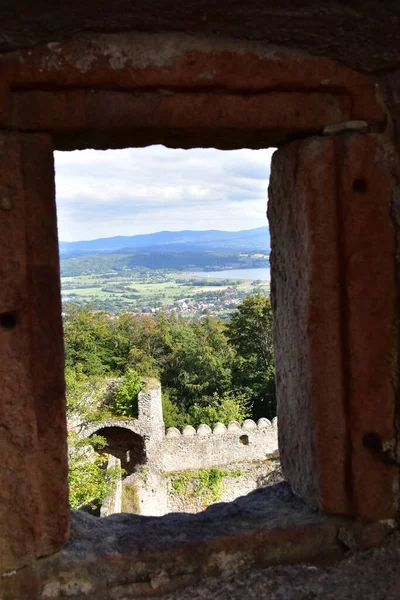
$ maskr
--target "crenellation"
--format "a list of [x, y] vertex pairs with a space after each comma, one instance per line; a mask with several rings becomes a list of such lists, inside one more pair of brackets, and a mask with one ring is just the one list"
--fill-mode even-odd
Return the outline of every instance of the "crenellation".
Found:
[[227, 428], [226, 427], [223, 423], [219, 422], [213, 426], [213, 434], [218, 435], [224, 434], [227, 432]]
[[[236, 461], [257, 461], [264, 460], [278, 450], [278, 437], [277, 426], [272, 426], [267, 418], [259, 420], [260, 426], [250, 419], [245, 420], [241, 426], [238, 422], [231, 422], [227, 427], [221, 423], [217, 423], [212, 430], [207, 425], [203, 424], [198, 427], [196, 435], [182, 435], [177, 428], [168, 428], [161, 450], [161, 460], [163, 467], [166, 471], [176, 471], [189, 469], [210, 468], [216, 466], [227, 465]], [[246, 442], [242, 439], [246, 435]]]
[[190, 425], [186, 425], [182, 430], [182, 435], [185, 436], [192, 436], [196, 435], [196, 429]]
[[263, 417], [259, 419], [258, 418], [257, 425], [258, 429], [265, 429], [273, 426], [270, 420], [264, 417]]
[[200, 436], [208, 436], [212, 434], [212, 431], [210, 426], [206, 424], [202, 424], [198, 426], [197, 431], [197, 435]]
[[247, 419], [243, 422], [242, 427], [242, 429], [246, 431], [248, 430], [252, 430], [257, 429], [257, 424], [251, 419]]
[[159, 382], [153, 382], [151, 386], [146, 385], [145, 392], [139, 392], [138, 419], [109, 419], [86, 430], [84, 434], [87, 438], [94, 433], [114, 429], [128, 429], [136, 436], [142, 437], [144, 450], [138, 465], [145, 464], [157, 473], [163, 470], [170, 472], [192, 469], [210, 468], [242, 461], [261, 461], [278, 450], [277, 418], [272, 419], [272, 423], [266, 418], [259, 419], [257, 423], [251, 419], [247, 419], [241, 424], [237, 421], [232, 421], [226, 426], [220, 422], [214, 424], [212, 428], [207, 424], [203, 423], [196, 428], [191, 425], [186, 425], [181, 430], [175, 427], [164, 428], [162, 411], [161, 388]]
[[166, 438], [179, 438], [181, 437], [181, 433], [178, 428], [173, 427], [169, 427], [166, 432]]
[[241, 429], [240, 423], [239, 423], [236, 421], [230, 421], [227, 427], [228, 431], [237, 431]]

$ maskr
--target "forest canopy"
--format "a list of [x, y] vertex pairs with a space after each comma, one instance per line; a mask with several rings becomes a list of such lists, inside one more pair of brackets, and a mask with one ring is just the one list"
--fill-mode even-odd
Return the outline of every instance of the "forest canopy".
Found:
[[155, 377], [160, 379], [163, 391], [164, 415], [166, 427], [205, 422], [211, 425], [218, 420], [224, 422], [234, 419], [272, 417], [276, 415], [271, 303], [267, 296], [256, 294], [247, 297], [235, 310], [229, 323], [208, 314], [199, 321], [188, 321], [173, 315], [122, 314], [112, 320], [106, 313], [94, 311], [87, 307], [71, 307], [64, 318], [64, 333], [67, 380], [79, 376], [79, 380], [98, 378], [106, 380], [114, 378], [133, 377], [132, 371], [142, 378]]

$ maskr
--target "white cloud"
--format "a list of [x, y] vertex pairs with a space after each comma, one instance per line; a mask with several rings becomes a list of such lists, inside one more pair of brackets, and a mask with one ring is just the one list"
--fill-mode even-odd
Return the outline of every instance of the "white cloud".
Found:
[[61, 240], [69, 241], [153, 232], [163, 230], [202, 229], [218, 229], [229, 230], [246, 229], [267, 224], [266, 218], [267, 190], [270, 171], [270, 160], [274, 149], [222, 151], [211, 149], [173, 150], [158, 145], [145, 148], [102, 151], [89, 150], [55, 154], [56, 183], [59, 235]]

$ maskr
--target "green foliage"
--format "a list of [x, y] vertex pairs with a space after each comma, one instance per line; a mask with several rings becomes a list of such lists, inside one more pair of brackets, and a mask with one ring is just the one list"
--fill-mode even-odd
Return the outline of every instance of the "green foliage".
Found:
[[207, 506], [212, 503], [219, 501], [223, 493], [223, 480], [227, 477], [239, 477], [244, 474], [238, 469], [230, 471], [215, 468], [209, 469], [201, 469], [196, 471], [190, 470], [183, 471], [170, 476], [171, 486], [171, 493], [189, 500], [200, 498], [202, 506]]
[[91, 504], [95, 501], [102, 501], [112, 490], [117, 481], [123, 475], [119, 467], [105, 468], [108, 458], [106, 454], [98, 454], [97, 451], [105, 447], [106, 441], [102, 436], [94, 435], [87, 439], [82, 436], [82, 430], [92, 424], [100, 422], [109, 415], [105, 409], [101, 407], [100, 399], [104, 393], [104, 381], [98, 377], [85, 375], [80, 368], [73, 369], [66, 368], [66, 379], [67, 418], [70, 425], [68, 434], [69, 482], [69, 496], [71, 508], [75, 509], [87, 504]]
[[82, 365], [78, 364], [75, 368], [67, 367], [65, 371], [67, 416], [68, 420], [76, 422], [75, 429], [81, 431], [90, 424], [97, 423], [107, 418], [108, 414], [108, 410], [103, 406], [101, 401], [104, 395], [104, 391], [106, 386], [106, 380], [98, 375], [87, 376], [82, 369]]
[[249, 400], [244, 394], [238, 394], [226, 393], [221, 397], [216, 394], [206, 402], [208, 403], [202, 405], [196, 404], [190, 407], [187, 422], [197, 428], [202, 422], [211, 426], [218, 422], [224, 423], [226, 425], [231, 421], [235, 420], [241, 422], [250, 416], [251, 412]]
[[170, 398], [169, 394], [167, 390], [162, 390], [162, 403], [164, 424], [166, 428], [173, 427], [183, 427], [186, 423], [187, 420], [184, 415], [180, 412], [178, 407]]
[[272, 419], [276, 414], [275, 370], [274, 363], [273, 336], [272, 309], [270, 299], [266, 296], [259, 294], [254, 294], [244, 299], [233, 315], [228, 325], [228, 336], [231, 343], [236, 350], [237, 356], [232, 374], [232, 380], [234, 388], [242, 390], [249, 395], [253, 409], [253, 418], [265, 416]]
[[225, 331], [226, 327], [224, 323], [215, 317], [207, 316], [201, 323], [189, 323], [181, 321], [170, 326], [170, 338], [169, 351], [161, 377], [161, 384], [168, 389], [173, 402], [178, 405], [180, 412], [187, 413], [190, 407], [196, 403], [202, 404], [204, 399], [212, 397], [215, 393], [220, 394], [229, 391], [231, 384], [231, 368], [234, 355], [233, 349], [229, 345]]
[[[176, 426], [223, 423], [233, 420], [242, 421], [252, 414], [255, 419], [261, 416], [274, 417], [276, 410], [272, 332], [272, 312], [269, 298], [258, 294], [248, 297], [239, 305], [228, 324], [217, 318], [207, 315], [200, 322], [184, 321], [173, 314], [167, 317], [160, 314], [153, 318], [146, 315], [121, 314], [118, 319], [112, 320], [104, 313], [92, 311], [88, 308], [71, 308], [64, 320], [64, 332], [66, 360], [67, 410], [70, 427], [68, 442], [69, 462], [70, 503], [73, 508], [98, 500], [102, 502], [122, 473], [117, 469], [104, 469], [106, 456], [95, 451], [105, 447], [105, 439], [97, 436], [85, 441], [80, 434], [90, 424], [100, 422], [112, 413], [120, 417], [137, 418], [137, 396], [142, 387], [142, 378], [160, 377], [162, 383], [164, 420], [166, 427]], [[199, 471], [193, 485], [193, 475], [180, 474], [172, 480], [172, 488], [176, 491], [183, 486], [185, 477], [190, 479], [193, 494], [202, 495], [204, 502], [217, 498], [221, 490], [223, 476], [218, 469]], [[105, 407], [104, 398], [108, 378], [124, 376], [111, 404]]]
[[79, 368], [83, 374], [91, 376], [103, 376], [109, 371], [108, 362], [112, 345], [107, 316], [105, 313], [93, 312], [90, 307], [78, 308], [71, 307], [64, 320], [65, 362], [67, 368]]
[[[97, 393], [95, 389], [104, 378], [125, 376], [124, 382], [117, 394], [113, 408], [114, 414], [124, 417], [137, 417], [137, 395], [140, 378], [158, 377], [161, 381], [164, 397], [164, 418], [167, 426], [181, 426], [188, 423], [204, 422], [211, 425], [217, 421], [242, 420], [250, 415], [254, 418], [265, 416], [271, 418], [276, 415], [276, 406], [272, 333], [272, 312], [269, 297], [257, 294], [246, 298], [236, 309], [228, 323], [207, 314], [200, 321], [186, 321], [174, 314], [166, 316], [159, 314], [154, 317], [146, 315], [120, 314], [117, 319], [109, 319], [107, 315], [84, 308], [73, 308], [64, 318], [66, 364], [77, 380], [70, 387], [78, 386], [78, 396], [84, 398]], [[85, 391], [79, 388], [84, 378]]]
[[69, 440], [69, 474], [68, 478], [69, 488], [69, 500], [71, 509], [77, 509], [82, 506], [87, 505], [94, 507], [94, 501], [101, 503], [112, 491], [117, 482], [122, 477], [122, 469], [117, 466], [110, 468], [106, 468], [108, 457], [106, 454], [99, 454], [94, 451], [96, 444], [82, 443], [70, 435]]
[[116, 392], [112, 403], [110, 407], [113, 414], [120, 417], [137, 418], [138, 414], [138, 394], [141, 390], [143, 386], [142, 379], [138, 373], [134, 369], [129, 369], [124, 377], [123, 381], [119, 386]]

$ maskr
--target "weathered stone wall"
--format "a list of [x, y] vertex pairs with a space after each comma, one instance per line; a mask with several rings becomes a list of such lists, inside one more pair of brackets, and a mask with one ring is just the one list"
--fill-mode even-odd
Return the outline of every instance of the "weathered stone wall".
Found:
[[[260, 521], [261, 507], [253, 512], [238, 502], [227, 511], [213, 509], [197, 521], [181, 519], [178, 524], [187, 526], [186, 545], [182, 545], [182, 528], [175, 525], [166, 535], [164, 521], [140, 521], [143, 527], [128, 531], [126, 517], [108, 518], [111, 530], [90, 519], [81, 527], [93, 543], [84, 556], [79, 532], [73, 529], [68, 547], [49, 559], [35, 560], [60, 549], [67, 537], [66, 439], [62, 373], [62, 340], [51, 148], [116, 147], [162, 143], [177, 146], [209, 145], [222, 148], [281, 145], [283, 163], [286, 143], [292, 141], [293, 180], [282, 182], [282, 199], [276, 203], [275, 235], [286, 272], [274, 264], [278, 354], [278, 393], [280, 397], [280, 438], [290, 482], [313, 506], [375, 520], [398, 515], [399, 329], [399, 83], [399, 5], [393, 0], [378, 4], [372, 0], [357, 0], [347, 5], [336, 2], [210, 2], [134, 3], [127, 0], [54, 3], [39, 2], [0, 9], [2, 24], [1, 48], [6, 51], [23, 48], [0, 56], [1, 191], [0, 206], [0, 275], [1, 413], [0, 566], [3, 597], [12, 600], [57, 597], [119, 598], [166, 590], [219, 569], [227, 560], [233, 569], [282, 560], [282, 542], [286, 544], [291, 562], [344, 552], [337, 518], [328, 519], [308, 509], [305, 526], [300, 530], [293, 506], [275, 502], [268, 523]], [[311, 142], [298, 140], [321, 135], [327, 126], [339, 126], [353, 120], [365, 120], [364, 141], [354, 137], [328, 142], [323, 162], [310, 160]], [[339, 293], [338, 311], [327, 328], [326, 307]], [[287, 182], [302, 193], [293, 195], [302, 206], [287, 202], [283, 192]], [[309, 526], [316, 517], [329, 525], [329, 534]], [[296, 318], [294, 303], [285, 300], [292, 289], [301, 309]], [[297, 272], [293, 261], [303, 256], [307, 272]], [[337, 281], [328, 280], [329, 268], [339, 264]], [[165, 536], [149, 549], [158, 525]], [[233, 517], [222, 530], [219, 522], [226, 511]], [[262, 527], [254, 536], [248, 533], [249, 522]], [[291, 517], [283, 523], [275, 521], [277, 512]], [[343, 65], [376, 73], [368, 77]], [[246, 514], [238, 535], [238, 511]], [[337, 353], [325, 352], [338, 338]], [[337, 374], [324, 378], [330, 364]], [[285, 301], [290, 314], [278, 314]], [[334, 408], [324, 394], [327, 384]], [[285, 236], [285, 226], [298, 236]]]
[[195, 430], [192, 426], [185, 427], [182, 433], [173, 427], [168, 430], [162, 446], [161, 464], [163, 469], [167, 471], [176, 471], [188, 469], [209, 468], [214, 466], [225, 465], [237, 461], [259, 461], [278, 450], [277, 427], [276, 419], [272, 425], [268, 420], [263, 418], [256, 423], [250, 419], [245, 421], [242, 426], [235, 422], [231, 422], [227, 428], [221, 423], [215, 425], [212, 431], [208, 425], [201, 425]]
[[36, 0], [34, 5], [25, 3], [22, 10], [13, 10], [6, 3], [0, 9], [2, 32], [0, 40], [0, 50], [6, 52], [16, 48], [26, 48], [70, 38], [79, 33], [91, 33], [95, 31], [119, 33], [123, 31], [165, 32], [172, 37], [177, 31], [198, 37], [207, 36], [224, 39], [228, 36], [235, 40], [253, 40], [278, 47], [288, 46], [316, 56], [328, 57], [355, 68], [370, 71], [381, 71], [396, 67], [398, 63], [400, 36], [398, 24], [400, 16], [399, 6], [397, 0], [387, 0], [383, 3], [378, 3], [374, 0], [354, 0], [350, 3], [340, 3], [329, 0], [324, 0], [323, 4], [314, 0], [304, 0], [297, 2], [282, 0], [278, 3], [274, 0], [250, 1], [244, 4], [239, 0], [220, 0], [218, 4], [205, 0], [193, 0], [187, 5], [178, 0], [152, 0], [151, 9], [145, 0], [138, 0], [134, 3], [130, 0], [70, 0], [67, 4], [60, 2], [49, 5], [48, 0]]
[[[90, 427], [84, 434], [88, 436], [96, 432], [111, 440], [105, 451], [113, 453], [119, 459], [124, 469], [132, 475], [132, 468], [137, 465], [146, 464], [157, 470], [176, 471], [187, 469], [197, 469], [229, 464], [236, 461], [259, 461], [278, 450], [277, 418], [271, 421], [261, 417], [256, 424], [253, 420], [247, 419], [241, 424], [235, 421], [230, 422], [227, 427], [221, 423], [217, 423], [212, 428], [205, 424], [200, 425], [197, 430], [191, 426], [184, 427], [182, 431], [173, 427], [165, 431], [162, 410], [161, 387], [159, 382], [152, 380], [138, 396], [138, 419], [108, 420]], [[143, 441], [143, 456], [139, 456], [136, 441], [137, 437]], [[130, 469], [125, 456], [128, 451], [136, 459]], [[127, 435], [121, 435], [128, 429], [133, 435], [133, 440]], [[123, 447], [123, 440], [126, 440], [126, 448]]]
[[131, 513], [149, 516], [161, 516], [169, 512], [167, 484], [165, 475], [156, 467], [146, 465], [141, 467], [132, 475], [126, 478], [122, 483], [121, 498], [121, 512]]
[[207, 469], [178, 471], [165, 474], [167, 493], [167, 499], [168, 513], [182, 512], [187, 513], [198, 513], [215, 503], [231, 502], [254, 491], [254, 490], [275, 484], [283, 480], [279, 457], [276, 453], [269, 456], [265, 459], [257, 461], [234, 462], [227, 465], [221, 465]]
[[271, 422], [265, 418], [258, 419], [257, 425], [252, 419], [247, 419], [241, 424], [235, 421], [230, 422], [227, 427], [221, 423], [216, 423], [212, 429], [204, 423], [196, 428], [187, 425], [182, 431], [172, 427], [165, 432], [162, 410], [161, 387], [158, 381], [151, 381], [139, 395], [138, 402], [138, 419], [108, 420], [90, 427], [85, 433], [86, 437], [96, 432], [107, 439], [106, 452], [112, 455], [111, 462], [118, 460], [127, 475], [106, 501], [101, 510], [102, 515], [124, 512], [153, 516], [162, 515], [176, 508], [171, 496], [166, 475], [182, 471], [218, 468], [238, 463], [245, 465], [256, 463], [257, 478], [253, 473], [247, 475], [240, 480], [228, 480], [227, 497], [235, 498], [241, 494], [251, 491], [259, 485], [259, 463], [263, 462], [264, 470], [268, 472], [266, 459], [278, 450], [277, 418]]
[[[115, 484], [110, 494], [105, 499], [102, 504], [100, 508], [100, 516], [103, 517], [116, 513], [120, 513], [122, 510], [122, 481], [120, 478]], [[108, 460], [107, 469], [112, 469], [116, 467], [121, 469], [121, 461], [117, 458], [111, 455]]]
[[274, 153], [270, 183], [268, 212], [271, 230], [272, 301], [275, 315], [275, 336], [279, 431], [282, 466], [295, 491], [314, 506], [331, 512], [358, 515], [371, 519], [394, 517], [398, 510], [398, 488], [399, 472], [393, 450], [397, 447], [396, 410], [397, 394], [398, 294], [396, 283], [395, 229], [392, 215], [394, 198], [400, 193], [391, 173], [396, 163], [394, 148], [387, 136], [344, 130], [333, 135], [313, 137], [284, 146]]

